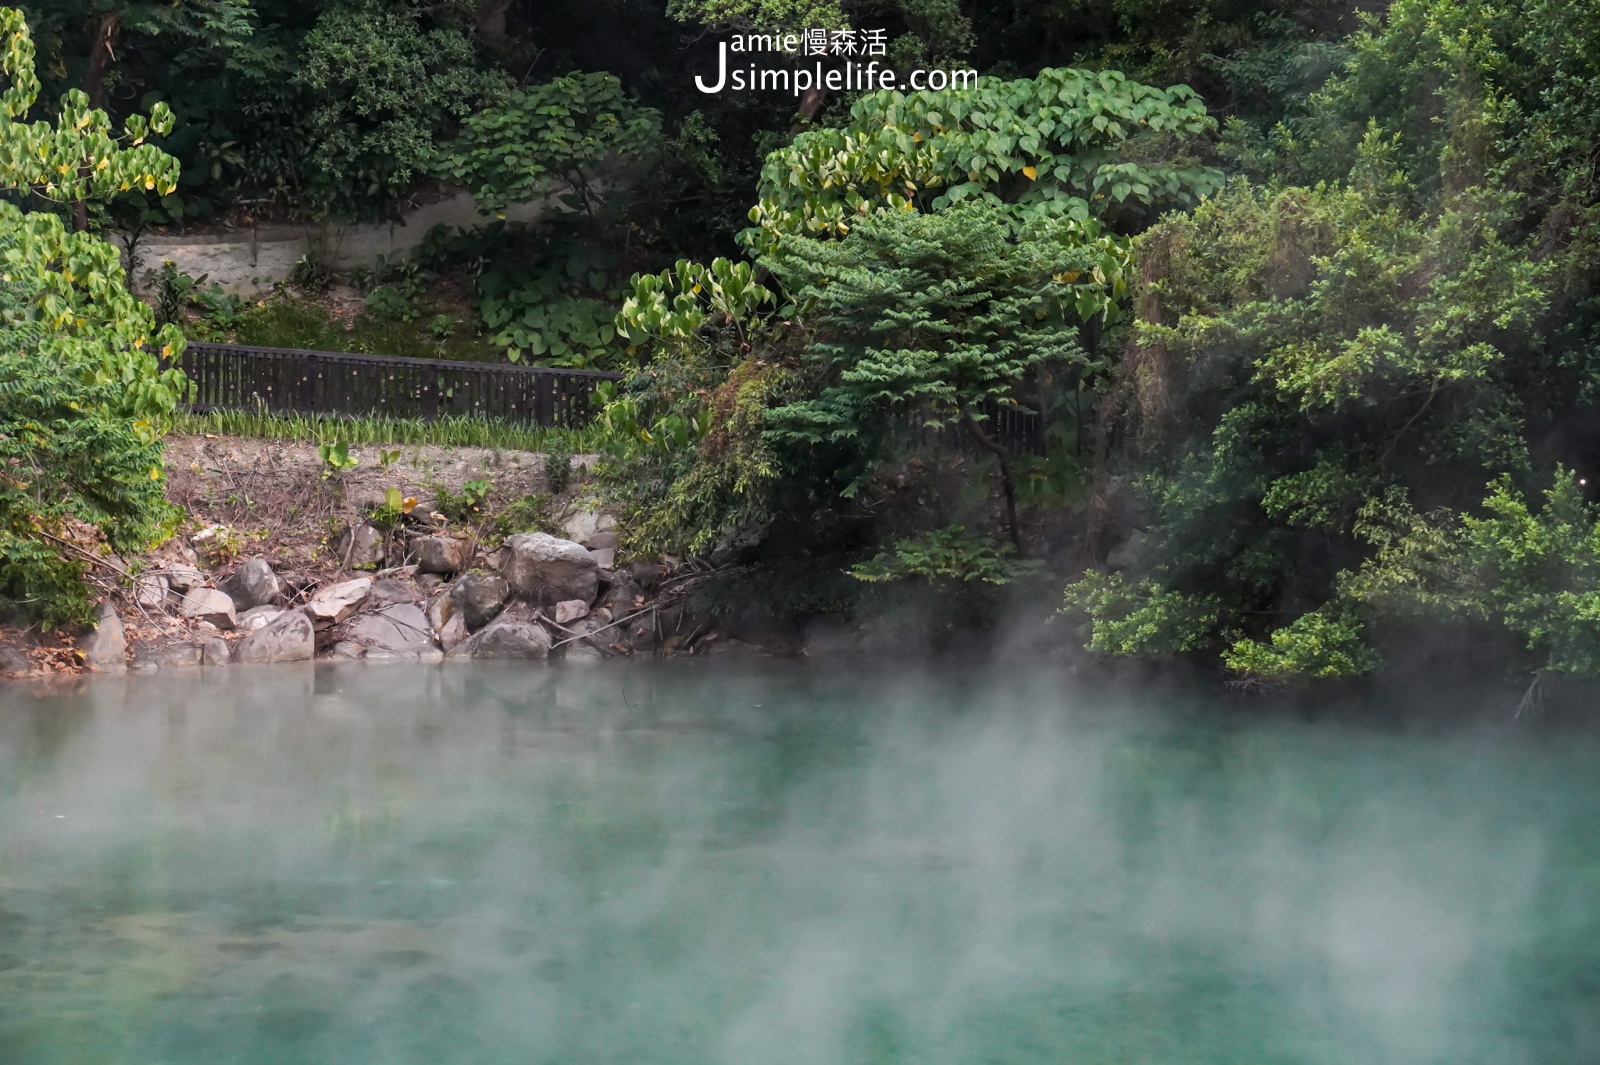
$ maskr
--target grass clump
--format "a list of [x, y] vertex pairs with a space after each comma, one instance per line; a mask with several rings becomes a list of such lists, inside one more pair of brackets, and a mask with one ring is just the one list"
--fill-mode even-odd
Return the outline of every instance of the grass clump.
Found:
[[429, 421], [374, 415], [355, 417], [336, 417], [232, 411], [178, 414], [174, 431], [198, 435], [209, 434], [316, 443], [338, 440], [350, 445], [400, 444], [473, 447], [540, 452], [590, 453], [598, 447], [600, 432], [595, 426], [579, 429], [543, 428], [472, 416], [448, 416]]

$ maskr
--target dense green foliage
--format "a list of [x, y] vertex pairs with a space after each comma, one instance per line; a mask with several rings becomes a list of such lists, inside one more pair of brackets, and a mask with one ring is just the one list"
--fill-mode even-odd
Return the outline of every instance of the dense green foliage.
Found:
[[[0, 201], [0, 587], [18, 604], [48, 624], [88, 620], [91, 603], [83, 577], [87, 564], [105, 544], [118, 551], [147, 546], [172, 517], [163, 496], [159, 436], [187, 387], [186, 379], [163, 364], [183, 339], [170, 327], [157, 331], [150, 309], [127, 292], [116, 248], [90, 234], [69, 232], [58, 214], [24, 211]], [[65, 203], [167, 180], [173, 161], [146, 146], [124, 147], [108, 135], [105, 114], [84, 109], [81, 92], [65, 104], [60, 125], [16, 123], [34, 94], [33, 47], [18, 12], [0, 8], [0, 28], [5, 38], [5, 121], [0, 126], [0, 185]], [[35, 169], [34, 161], [44, 162], [59, 178]], [[136, 141], [144, 128], [130, 123], [129, 137]]]
[[1131, 81], [1117, 71], [1049, 70], [1023, 80], [980, 79], [974, 87], [912, 93], [880, 92], [865, 94], [852, 106], [849, 125], [807, 132], [769, 157], [761, 177], [761, 200], [750, 216], [758, 228], [748, 238], [765, 251], [783, 233], [844, 234], [861, 212], [904, 207], [936, 211], [965, 200], [1015, 204], [1025, 216], [1115, 214], [1125, 204], [1136, 211], [1173, 203], [1189, 203], [1217, 186], [1221, 175], [1182, 154], [1189, 140], [1215, 127], [1201, 102], [1184, 86], [1163, 90]]
[[[0, 354], [0, 587], [12, 602], [50, 626], [90, 620], [92, 603], [85, 573], [104, 546], [123, 551], [144, 549], [167, 532], [175, 514], [163, 497], [164, 482], [159, 439], [116, 413], [121, 396], [114, 386], [94, 380], [94, 367], [70, 359], [42, 358], [27, 329], [8, 324]], [[0, 297], [10, 306], [15, 295], [8, 290]]]
[[[632, 390], [616, 396], [604, 415], [622, 444], [614, 478], [631, 505], [640, 546], [694, 553], [747, 541], [806, 542], [809, 549], [859, 553], [890, 537], [921, 534], [969, 512], [978, 527], [989, 526], [986, 483], [992, 470], [1011, 550], [1021, 550], [1017, 458], [984, 427], [996, 410], [1021, 407], [1020, 395], [1086, 387], [1105, 369], [1087, 348], [1118, 316], [1128, 262], [1127, 242], [1098, 221], [1108, 203], [1149, 204], [1167, 191], [1142, 183], [1094, 201], [1093, 174], [1132, 173], [1105, 147], [1091, 113], [1081, 123], [1096, 134], [1022, 149], [1063, 178], [1023, 174], [1024, 161], [1005, 161], [1021, 185], [1050, 186], [1058, 195], [982, 193], [980, 183], [961, 175], [972, 195], [858, 195], [892, 173], [899, 184], [959, 165], [992, 165], [963, 156], [957, 133], [929, 154], [915, 136], [891, 137], [868, 153], [843, 140], [825, 183], [807, 179], [795, 153], [828, 150], [837, 130], [804, 135], [771, 157], [763, 180], [764, 204], [791, 203], [794, 209], [755, 209], [754, 245], [783, 298], [724, 260], [636, 278], [618, 321], [619, 332], [652, 359]], [[883, 511], [883, 478], [918, 449], [944, 450], [954, 437], [965, 437], [977, 451], [979, 498], [948, 485], [948, 502], [921, 514]], [[1078, 99], [1091, 77], [1048, 70], [1035, 81], [984, 88], [993, 100]], [[1118, 80], [1113, 84], [1159, 125], [1206, 122], [1183, 92], [1164, 94]], [[960, 95], [876, 93], [857, 103], [857, 116], [916, 111], [920, 121], [940, 123], [933, 106], [961, 107]], [[1151, 169], [1179, 190], [1210, 180], [1208, 170]], [[1128, 147], [1138, 139], [1128, 130], [1103, 135]]]
[[[1541, 4], [1536, 18], [1520, 7], [1399, 0], [1385, 23], [1352, 39], [1349, 64], [1287, 120], [1254, 141], [1242, 127], [1231, 132], [1266, 184], [1238, 181], [1190, 215], [1170, 217], [1139, 239], [1141, 317], [1122, 369], [1127, 398], [1122, 463], [1140, 475], [1151, 534], [1124, 594], [1108, 597], [1101, 576], [1069, 588], [1069, 605], [1092, 620], [1092, 641], [1127, 654], [1216, 649], [1236, 669], [1264, 675], [1323, 677], [1364, 673], [1378, 666], [1385, 633], [1411, 622], [1462, 623], [1461, 635], [1521, 644], [1528, 668], [1594, 673], [1593, 576], [1585, 561], [1597, 516], [1567, 466], [1590, 471], [1600, 455], [1592, 424], [1597, 384], [1597, 191], [1592, 161], [1600, 22], [1587, 4]], [[1175, 647], [1158, 617], [1204, 618]], [[1133, 627], [1148, 640], [1105, 635]]]
[[630, 102], [616, 77], [606, 74], [573, 74], [511, 95], [508, 99], [469, 117], [459, 138], [444, 148], [446, 174], [470, 188], [482, 208], [494, 210], [550, 194], [556, 181], [564, 184], [572, 197], [569, 206], [593, 214], [596, 196], [590, 185], [609, 156], [638, 157], [654, 149], [659, 135], [659, 113]]
[[1034, 373], [1092, 375], [1091, 360], [1077, 339], [1079, 324], [1112, 316], [1125, 284], [1126, 243], [1102, 233], [1096, 223], [1064, 217], [1025, 220], [1025, 213], [967, 201], [940, 213], [925, 215], [910, 209], [864, 217], [841, 243], [789, 236], [772, 257], [773, 268], [803, 306], [814, 337], [801, 354], [800, 365], [815, 389], [768, 413], [772, 438], [807, 445], [848, 442], [859, 451], [857, 480], [843, 490], [853, 496], [872, 469], [867, 460], [881, 456], [895, 421], [912, 420], [924, 429], [957, 428], [998, 461], [1012, 547], [1021, 548], [1012, 457], [984, 426], [992, 409], [1016, 406], [1017, 385]]
[[455, 123], [499, 101], [511, 88], [509, 76], [479, 65], [472, 39], [457, 26], [425, 27], [419, 13], [408, 4], [369, 0], [333, 7], [321, 17], [304, 41], [303, 61], [294, 78], [314, 102], [307, 117], [306, 132], [311, 142], [309, 186], [315, 205], [355, 216], [370, 210], [392, 211], [396, 202], [436, 168], [436, 142]]

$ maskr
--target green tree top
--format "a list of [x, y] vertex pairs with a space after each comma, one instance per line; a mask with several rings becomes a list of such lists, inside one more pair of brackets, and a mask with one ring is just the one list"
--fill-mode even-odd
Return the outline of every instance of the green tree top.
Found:
[[91, 108], [86, 93], [72, 89], [63, 97], [56, 121], [25, 122], [24, 118], [37, 101], [39, 82], [34, 69], [35, 48], [24, 14], [13, 8], [0, 8], [0, 70], [9, 82], [0, 95], [0, 186], [21, 190], [61, 204], [108, 198], [135, 188], [169, 193], [175, 190], [180, 170], [178, 161], [146, 141], [152, 133], [164, 135], [172, 129], [172, 114], [164, 103], [156, 103], [148, 117], [136, 114], [126, 119], [121, 136], [114, 136], [106, 113]]
[[503, 211], [507, 205], [550, 194], [562, 182], [578, 200], [571, 206], [592, 213], [595, 204], [590, 184], [597, 169], [609, 160], [645, 155], [657, 145], [660, 134], [660, 112], [632, 102], [615, 75], [575, 72], [543, 84], [515, 91], [505, 100], [467, 118], [460, 136], [441, 150], [439, 164], [443, 175], [468, 184], [481, 210]]
[[1015, 500], [1016, 484], [1008, 453], [984, 426], [989, 406], [1016, 407], [1016, 389], [1031, 368], [1044, 363], [1090, 362], [1077, 337], [1080, 324], [1095, 316], [1112, 316], [1124, 291], [1129, 252], [1127, 239], [1105, 234], [1096, 221], [1065, 218], [1018, 220], [1014, 211], [974, 201], [932, 215], [903, 210], [864, 217], [843, 242], [787, 236], [769, 262], [802, 303], [816, 338], [802, 354], [810, 378], [821, 385], [813, 395], [770, 411], [774, 438], [809, 445], [858, 440], [869, 447], [896, 414], [911, 414], [928, 425], [957, 426], [998, 459], [1014, 547], [1020, 548]]
[[760, 32], [788, 31], [793, 32], [812, 27], [838, 27], [848, 24], [839, 0], [668, 0], [668, 14], [675, 19], [710, 26], [725, 26], [747, 28]]
[[866, 94], [853, 105], [848, 126], [810, 131], [768, 157], [761, 176], [759, 204], [749, 214], [756, 226], [744, 238], [759, 250], [771, 248], [782, 233], [844, 235], [860, 215], [883, 209], [939, 210], [968, 198], [1017, 204], [1029, 215], [1068, 214], [1081, 219], [1108, 213], [1131, 199], [1139, 208], [1186, 205], [1221, 186], [1221, 173], [1170, 152], [1172, 145], [1210, 132], [1216, 125], [1197, 96], [1185, 86], [1161, 89], [1135, 82], [1118, 72], [1050, 69], [1029, 80], [979, 79], [975, 87], [904, 94], [887, 90]]

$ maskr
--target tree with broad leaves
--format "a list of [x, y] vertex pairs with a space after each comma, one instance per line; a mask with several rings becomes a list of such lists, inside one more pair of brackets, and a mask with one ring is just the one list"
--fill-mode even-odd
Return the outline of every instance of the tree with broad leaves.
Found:
[[1058, 218], [1024, 221], [1007, 208], [971, 202], [940, 213], [890, 212], [863, 219], [844, 242], [792, 236], [781, 242], [769, 265], [796, 297], [816, 336], [802, 357], [820, 388], [814, 395], [770, 412], [776, 437], [806, 444], [873, 440], [896, 415], [915, 417], [928, 426], [958, 428], [997, 460], [1013, 547], [1021, 551], [1013, 457], [986, 426], [990, 406], [1014, 407], [1019, 383], [1039, 364], [1090, 361], [1077, 338], [1081, 323], [1116, 313], [1116, 299], [1124, 293], [1129, 244], [1090, 221]]

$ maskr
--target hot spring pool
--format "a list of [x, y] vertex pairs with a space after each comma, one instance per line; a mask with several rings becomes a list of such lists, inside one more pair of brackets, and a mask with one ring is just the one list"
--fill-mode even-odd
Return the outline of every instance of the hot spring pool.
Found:
[[1600, 1062], [1600, 743], [1550, 729], [1412, 730], [1268, 720], [1181, 697], [1095, 693], [1049, 671], [920, 675], [903, 667], [639, 665], [612, 668], [346, 666], [101, 679], [45, 695], [18, 684], [0, 687], [0, 1065], [557, 1065], [975, 1065], [1263, 1065], [1267, 1063], [1557, 1065]]

